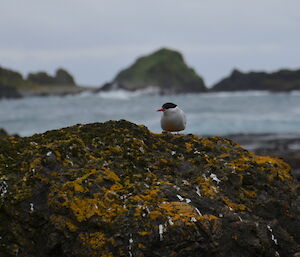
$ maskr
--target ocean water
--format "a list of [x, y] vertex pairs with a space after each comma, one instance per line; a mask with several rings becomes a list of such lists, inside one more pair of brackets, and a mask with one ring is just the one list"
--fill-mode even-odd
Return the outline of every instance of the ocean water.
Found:
[[117, 91], [96, 94], [84, 93], [80, 95], [60, 97], [34, 97], [17, 100], [0, 100], [0, 126], [10, 133], [16, 133], [22, 136], [27, 136], [80, 123], [103, 122], [109, 120], [125, 119], [132, 122], [145, 125], [153, 132], [161, 132], [160, 123], [160, 113], [155, 111], [165, 102], [174, 102], [186, 112], [188, 123], [184, 133], [192, 133], [200, 135], [223, 135], [241, 133], [300, 133], [300, 91], [285, 93], [276, 93], [251, 91], [247, 92], [194, 94], [161, 96], [147, 92], [133, 92]]

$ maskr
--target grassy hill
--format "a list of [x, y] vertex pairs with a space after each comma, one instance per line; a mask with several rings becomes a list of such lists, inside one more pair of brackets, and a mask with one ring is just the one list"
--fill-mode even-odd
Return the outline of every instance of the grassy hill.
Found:
[[182, 55], [178, 52], [170, 49], [163, 48], [149, 55], [138, 58], [131, 66], [123, 70], [116, 76], [111, 85], [117, 85], [117, 88], [122, 88], [128, 90], [134, 90], [143, 89], [149, 87], [154, 87], [159, 88], [161, 92], [172, 92], [176, 93], [187, 92], [202, 92], [206, 90], [203, 80], [193, 69], [187, 66]]

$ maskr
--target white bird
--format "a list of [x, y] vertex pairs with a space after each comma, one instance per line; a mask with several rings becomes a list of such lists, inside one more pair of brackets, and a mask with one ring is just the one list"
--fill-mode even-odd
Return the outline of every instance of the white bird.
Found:
[[159, 111], [163, 112], [161, 119], [161, 126], [164, 131], [172, 132], [176, 132], [184, 130], [186, 126], [186, 116], [185, 114], [176, 104], [172, 103], [165, 103], [161, 108], [156, 111], [161, 112]]

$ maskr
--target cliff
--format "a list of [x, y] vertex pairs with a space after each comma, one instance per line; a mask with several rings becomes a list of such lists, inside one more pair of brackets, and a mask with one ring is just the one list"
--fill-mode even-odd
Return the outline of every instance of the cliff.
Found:
[[202, 79], [192, 68], [188, 67], [184, 60], [182, 55], [179, 52], [163, 48], [147, 56], [144, 56], [137, 59], [134, 64], [118, 73], [111, 83], [106, 84], [103, 88], [105, 90], [126, 89], [124, 90], [137, 90], [152, 87], [157, 89], [161, 93], [177, 93], [200, 92], [206, 91], [206, 88]]
[[282, 91], [300, 90], [300, 70], [281, 70], [273, 73], [259, 72], [254, 72], [244, 73], [238, 70], [234, 70], [229, 77], [225, 78], [216, 84], [212, 87], [211, 91], [232, 91], [255, 90]]
[[299, 188], [290, 175], [290, 167], [280, 159], [264, 156], [258, 156], [243, 149], [236, 143], [220, 137], [201, 138], [191, 135], [153, 134], [145, 127], [136, 125], [126, 121], [110, 121], [108, 122], [74, 126], [24, 138], [8, 137], [0, 142], [0, 256], [48, 257], [53, 256], [67, 257], [158, 256], [205, 256], [209, 257], [254, 256], [300, 256], [300, 205]]

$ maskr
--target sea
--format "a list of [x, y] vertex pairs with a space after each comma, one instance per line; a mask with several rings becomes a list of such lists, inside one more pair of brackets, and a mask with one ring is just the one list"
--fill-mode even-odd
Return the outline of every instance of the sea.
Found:
[[151, 132], [161, 132], [160, 123], [161, 112], [155, 112], [166, 102], [176, 103], [187, 114], [187, 129], [182, 133], [191, 133], [199, 135], [220, 135], [258, 133], [293, 134], [300, 134], [300, 90], [286, 93], [273, 93], [265, 91], [230, 92], [205, 93], [201, 94], [160, 95], [146, 91], [129, 92], [120, 90], [111, 92], [102, 92], [97, 94], [86, 92], [78, 95], [38, 97], [34, 97], [12, 100], [0, 100], [0, 128], [4, 128], [8, 133], [23, 136], [27, 136], [73, 125], [124, 119], [137, 124], [144, 124]]

